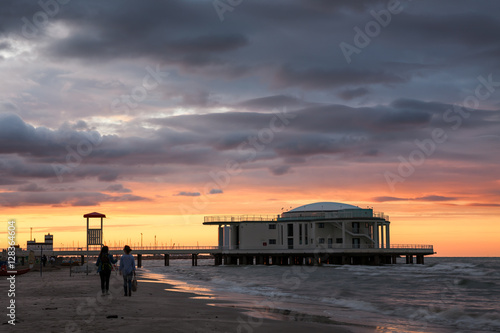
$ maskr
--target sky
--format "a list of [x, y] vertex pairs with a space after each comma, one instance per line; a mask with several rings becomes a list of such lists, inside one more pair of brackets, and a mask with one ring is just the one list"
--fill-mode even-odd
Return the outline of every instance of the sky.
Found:
[[82, 246], [85, 242], [85, 214], [96, 211], [107, 215], [103, 234], [108, 245], [138, 244], [148, 245], [217, 245], [217, 228], [202, 225], [204, 215], [274, 215], [302, 205], [321, 201], [342, 202], [381, 211], [390, 216], [392, 244], [433, 244], [438, 256], [500, 256], [500, 61], [500, 3], [493, 1], [403, 1], [253, 0], [90, 1], [49, 0], [40, 2], [7, 0], [0, 3], [0, 217], [6, 226], [0, 232], [0, 248], [7, 246], [7, 220], [16, 220], [18, 242], [24, 247], [31, 237], [42, 241], [44, 233], [53, 233], [55, 246]]

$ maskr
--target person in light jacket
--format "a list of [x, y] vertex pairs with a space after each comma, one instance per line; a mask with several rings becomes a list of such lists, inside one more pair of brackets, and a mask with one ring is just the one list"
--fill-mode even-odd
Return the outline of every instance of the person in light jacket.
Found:
[[119, 270], [123, 277], [124, 285], [124, 296], [131, 296], [132, 292], [132, 280], [135, 273], [135, 262], [134, 257], [129, 253], [133, 250], [126, 244], [123, 250], [125, 254], [121, 256]]

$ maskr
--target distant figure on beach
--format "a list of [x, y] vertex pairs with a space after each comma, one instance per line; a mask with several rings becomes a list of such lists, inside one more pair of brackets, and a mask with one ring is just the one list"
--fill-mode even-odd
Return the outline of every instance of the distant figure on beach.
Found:
[[123, 250], [125, 254], [121, 256], [120, 261], [119, 272], [123, 275], [124, 285], [124, 296], [131, 296], [132, 290], [132, 279], [135, 274], [135, 262], [134, 257], [129, 253], [133, 250], [126, 244]]
[[43, 267], [47, 266], [46, 265], [47, 259], [46, 255], [43, 255], [41, 259], [42, 261]]
[[109, 250], [108, 246], [102, 246], [99, 256], [95, 265], [98, 266], [98, 272], [100, 276], [102, 296], [109, 295], [109, 285], [110, 277], [112, 269], [112, 264], [116, 263], [118, 259], [114, 259], [110, 253], [109, 255]]

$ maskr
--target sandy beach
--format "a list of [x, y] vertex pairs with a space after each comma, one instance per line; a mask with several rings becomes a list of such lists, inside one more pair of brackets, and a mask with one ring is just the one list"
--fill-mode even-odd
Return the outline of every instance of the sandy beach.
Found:
[[120, 331], [135, 332], [220, 332], [274, 332], [283, 331], [289, 333], [311, 330], [315, 332], [371, 332], [375, 330], [361, 327], [350, 327], [334, 322], [321, 322], [321, 318], [298, 319], [292, 315], [280, 314], [281, 321], [250, 316], [243, 310], [210, 299], [210, 303], [219, 303], [220, 306], [209, 306], [207, 300], [191, 298], [196, 295], [183, 292], [168, 291], [172, 286], [150, 279], [141, 279], [141, 272], [138, 272], [139, 288], [131, 297], [123, 297], [122, 277], [113, 272], [110, 283], [110, 296], [101, 297], [99, 277], [95, 272], [88, 275], [81, 273], [69, 275], [69, 268], [54, 268], [44, 272], [41, 278], [39, 272], [32, 272], [17, 277], [15, 286], [16, 326], [8, 324], [8, 298], [3, 296], [9, 291], [9, 284], [5, 276], [0, 280], [2, 319], [2, 332], [116, 332]]

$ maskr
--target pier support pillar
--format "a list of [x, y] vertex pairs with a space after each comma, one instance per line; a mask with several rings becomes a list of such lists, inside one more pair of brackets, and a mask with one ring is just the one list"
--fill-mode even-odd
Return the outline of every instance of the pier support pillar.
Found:
[[192, 266], [197, 266], [197, 261], [198, 257], [197, 259], [198, 254], [194, 254], [193, 252], [192, 257]]
[[406, 264], [409, 264], [410, 262], [409, 255], [406, 255]]
[[392, 257], [392, 264], [397, 264], [397, 257], [398, 256], [394, 255]]
[[414, 263], [413, 256], [414, 255], [410, 255], [410, 264], [413, 264]]
[[314, 259], [314, 265], [316, 266], [320, 266], [322, 265], [321, 258], [319, 256], [315, 256]]
[[81, 255], [81, 266], [85, 265], [84, 264], [84, 255]]
[[140, 268], [142, 267], [142, 254], [137, 254], [137, 267]]
[[424, 256], [422, 255], [417, 255], [416, 258], [417, 264], [424, 264]]
[[169, 266], [169, 256], [171, 255], [167, 254], [164, 254], [164, 266]]

